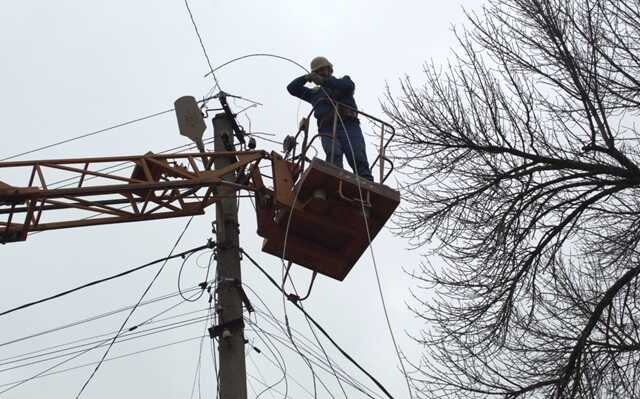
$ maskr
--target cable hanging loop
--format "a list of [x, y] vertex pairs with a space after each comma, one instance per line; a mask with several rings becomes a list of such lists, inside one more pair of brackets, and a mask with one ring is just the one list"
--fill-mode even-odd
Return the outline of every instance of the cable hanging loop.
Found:
[[295, 303], [301, 302], [309, 298], [316, 278], [318, 273], [317, 271], [314, 271], [312, 275], [311, 281], [306, 294], [302, 297], [297, 296], [299, 295], [293, 294], [287, 294], [287, 299], [292, 302]]

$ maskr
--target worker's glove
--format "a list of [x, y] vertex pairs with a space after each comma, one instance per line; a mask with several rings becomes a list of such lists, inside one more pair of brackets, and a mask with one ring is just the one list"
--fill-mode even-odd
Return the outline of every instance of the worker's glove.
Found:
[[323, 85], [326, 79], [326, 78], [314, 72], [313, 72], [308, 75], [309, 82], [310, 81], [318, 85]]

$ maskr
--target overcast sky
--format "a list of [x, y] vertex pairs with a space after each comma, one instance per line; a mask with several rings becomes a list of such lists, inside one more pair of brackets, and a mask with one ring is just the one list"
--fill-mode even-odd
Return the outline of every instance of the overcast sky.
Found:
[[[0, 14], [0, 100], [2, 141], [0, 158], [172, 107], [175, 99], [186, 94], [202, 97], [212, 86], [205, 61], [183, 1], [41, 1], [6, 2]], [[464, 22], [462, 8], [479, 9], [482, 0], [428, 1], [242, 1], [190, 0], [193, 11], [214, 66], [247, 53], [267, 52], [289, 57], [306, 65], [313, 56], [324, 55], [334, 63], [336, 75], [349, 74], [356, 84], [356, 100], [362, 109], [381, 116], [380, 103], [387, 83], [393, 87], [405, 73], [419, 83], [424, 61], [444, 62], [456, 40], [450, 26]], [[179, 219], [48, 232], [30, 237], [28, 241], [0, 247], [1, 293], [0, 311], [166, 255], [187, 220]], [[343, 283], [319, 276], [306, 307], [349, 353], [382, 381], [398, 397], [408, 397], [382, 311], [370, 254], [366, 253]], [[159, 350], [105, 363], [83, 397], [96, 399], [122, 397], [189, 398], [199, 350], [198, 339]], [[303, 72], [287, 62], [258, 58], [231, 64], [217, 74], [224, 91], [261, 101], [264, 105], [247, 113], [253, 130], [276, 133], [279, 140], [296, 130], [297, 119], [310, 108], [285, 92], [285, 85]], [[135, 303], [155, 272], [155, 268], [36, 307], [0, 318], [0, 342], [11, 340]], [[385, 231], [378, 236], [373, 245], [393, 326], [401, 346], [410, 360], [419, 360], [419, 348], [407, 336], [418, 335], [423, 325], [407, 310], [407, 303], [414, 303], [408, 290], [417, 286], [402, 270], [414, 270], [421, 260], [421, 251], [409, 251], [407, 243]], [[179, 135], [173, 113], [158, 118], [27, 156], [23, 159], [65, 158], [133, 154], [158, 151], [188, 143]], [[37, 349], [116, 330], [125, 315], [120, 315], [0, 348], [0, 359]], [[73, 397], [92, 369], [87, 367], [32, 381], [0, 396], [8, 398]], [[275, 275], [280, 275], [280, 259], [260, 253], [261, 240], [255, 234], [255, 215], [249, 202], [241, 204], [241, 245]], [[114, 346], [111, 357], [198, 336], [205, 330], [203, 321], [193, 325]], [[278, 317], [282, 316], [281, 296], [248, 262], [243, 262], [243, 276], [247, 285], [257, 292]], [[248, 339], [263, 351], [248, 360], [248, 372], [271, 383], [279, 379], [279, 370], [260, 357], [272, 356], [255, 332], [247, 331]], [[194, 220], [179, 248], [187, 249], [204, 243], [209, 236], [214, 209]], [[179, 263], [170, 263], [149, 294], [150, 298], [175, 291]], [[296, 355], [281, 347], [290, 375], [311, 390], [311, 375]], [[8, 371], [0, 364], [0, 385], [32, 375], [63, 359]], [[215, 386], [210, 350], [203, 349], [202, 391], [209, 398]], [[176, 303], [176, 298], [143, 308], [133, 316], [133, 324]], [[288, 308], [292, 326], [312, 338], [305, 322], [293, 307]], [[191, 264], [184, 276], [185, 287], [201, 281], [204, 271]], [[81, 356], [63, 367], [95, 362], [104, 349]], [[181, 306], [167, 316], [206, 308], [206, 300]], [[299, 287], [306, 286], [311, 273], [296, 269], [293, 274]], [[348, 363], [324, 340], [329, 355], [351, 373]], [[310, 397], [290, 380], [289, 395], [294, 398]], [[320, 374], [337, 397], [341, 396], [334, 379]], [[263, 389], [257, 380], [251, 380], [250, 398]], [[364, 376], [353, 370], [353, 376], [371, 386]], [[278, 147], [261, 141], [259, 147], [270, 150]], [[243, 116], [240, 121], [248, 128], [249, 121]], [[330, 397], [321, 388], [318, 397]], [[15, 179], [14, 173], [0, 180]], [[368, 152], [373, 159], [373, 141]]]

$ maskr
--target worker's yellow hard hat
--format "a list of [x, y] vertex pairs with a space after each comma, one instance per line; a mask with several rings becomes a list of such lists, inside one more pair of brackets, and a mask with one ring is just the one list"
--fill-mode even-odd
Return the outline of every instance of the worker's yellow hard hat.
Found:
[[333, 67], [333, 66], [329, 61], [327, 58], [320, 56], [313, 58], [310, 64], [311, 71], [314, 72], [324, 67]]

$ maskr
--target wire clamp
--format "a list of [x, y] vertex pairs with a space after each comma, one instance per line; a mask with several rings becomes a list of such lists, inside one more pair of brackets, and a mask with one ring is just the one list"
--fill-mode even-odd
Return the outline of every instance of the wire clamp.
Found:
[[[240, 329], [245, 327], [244, 322], [242, 318], [231, 320], [209, 328], [208, 331], [211, 339], [218, 337], [223, 337], [229, 333], [233, 329]], [[227, 334], [224, 334], [226, 330]]]

